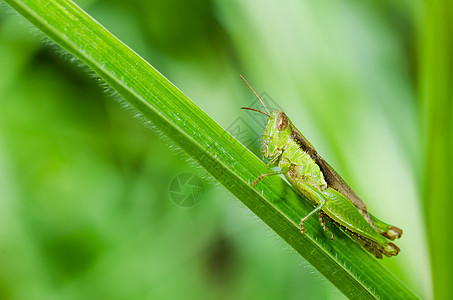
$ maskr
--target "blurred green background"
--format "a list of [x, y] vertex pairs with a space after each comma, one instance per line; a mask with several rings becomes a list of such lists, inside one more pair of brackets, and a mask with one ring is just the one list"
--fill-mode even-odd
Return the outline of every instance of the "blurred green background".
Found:
[[[170, 151], [171, 145], [154, 130], [144, 126], [145, 122], [123, 108], [120, 100], [93, 75], [34, 29], [7, 7], [2, 5], [0, 19], [0, 299], [213, 299], [343, 299], [341, 293], [295, 253], [234, 198], [178, 150]], [[403, 250], [399, 256], [382, 262], [421, 297], [431, 298], [430, 268], [418, 183], [421, 170], [418, 125], [417, 68], [414, 14], [417, 7], [405, 1], [362, 2], [358, 1], [229, 1], [213, 0], [131, 1], [75, 1], [108, 29], [148, 61], [224, 128], [228, 128], [240, 117], [258, 133], [263, 128], [240, 109], [254, 101], [254, 97], [238, 76], [243, 74], [260, 94], [264, 92], [282, 107], [301, 131], [365, 201], [373, 214], [404, 229], [403, 238], [396, 243]], [[169, 199], [169, 184], [179, 174], [188, 172], [198, 175], [205, 185], [201, 202], [190, 208], [180, 208]], [[257, 141], [251, 148], [256, 154], [259, 145]]]

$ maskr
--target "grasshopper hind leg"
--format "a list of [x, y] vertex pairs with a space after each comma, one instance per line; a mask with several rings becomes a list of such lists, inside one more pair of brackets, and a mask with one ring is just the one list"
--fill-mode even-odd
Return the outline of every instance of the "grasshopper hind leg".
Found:
[[402, 234], [402, 230], [396, 226], [390, 225], [382, 221], [374, 216], [370, 214], [369, 214], [378, 232], [383, 236], [391, 240], [399, 239], [400, 238]]
[[320, 211], [319, 210], [318, 215], [319, 221], [324, 231], [325, 231], [329, 232], [331, 236], [330, 239], [332, 241], [334, 240], [334, 236], [332, 232], [326, 227], [323, 217], [323, 213]]

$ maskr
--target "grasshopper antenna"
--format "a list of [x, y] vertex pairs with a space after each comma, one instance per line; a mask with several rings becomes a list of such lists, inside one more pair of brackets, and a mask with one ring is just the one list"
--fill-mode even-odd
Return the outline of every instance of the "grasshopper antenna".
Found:
[[241, 109], [246, 109], [262, 113], [270, 117], [271, 117], [269, 112], [264, 103], [258, 95], [241, 74], [240, 76], [242, 79], [254, 94], [258, 99], [260, 101], [264, 108], [267, 113], [267, 114], [261, 111], [250, 108], [241, 107]]
[[268, 114], [259, 110], [247, 107], [241, 107], [241, 109], [249, 110], [261, 113], [271, 118], [273, 118]]

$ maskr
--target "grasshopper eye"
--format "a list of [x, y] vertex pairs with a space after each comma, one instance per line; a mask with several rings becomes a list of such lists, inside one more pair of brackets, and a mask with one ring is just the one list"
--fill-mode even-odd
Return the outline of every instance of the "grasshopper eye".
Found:
[[276, 122], [276, 128], [280, 131], [281, 131], [285, 130], [288, 126], [288, 119], [285, 113], [281, 112], [278, 115]]

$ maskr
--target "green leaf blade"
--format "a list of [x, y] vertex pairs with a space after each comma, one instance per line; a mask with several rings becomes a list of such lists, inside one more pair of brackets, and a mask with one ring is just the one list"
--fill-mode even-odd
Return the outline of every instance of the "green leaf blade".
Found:
[[417, 299], [416, 295], [376, 260], [337, 228], [332, 229], [336, 240], [330, 242], [329, 235], [322, 231], [316, 218], [309, 219], [305, 224], [308, 233], [302, 235], [298, 228], [299, 219], [311, 210], [311, 206], [307, 203], [281, 178], [267, 178], [258, 184], [255, 188], [249, 183], [260, 174], [269, 171], [265, 164], [245, 148], [192, 102], [179, 90], [149, 64], [117, 39], [98, 23], [70, 1], [61, 0], [41, 1], [34, 0], [24, 1], [5, 0], [10, 5], [62, 47], [86, 64], [132, 106], [155, 126], [195, 160], [311, 264], [349, 298], [358, 299], [388, 299], [392, 298]]

